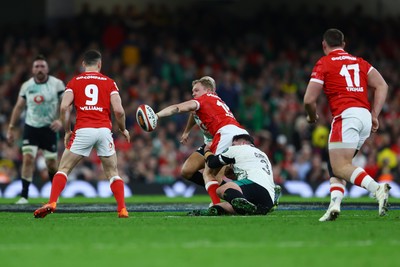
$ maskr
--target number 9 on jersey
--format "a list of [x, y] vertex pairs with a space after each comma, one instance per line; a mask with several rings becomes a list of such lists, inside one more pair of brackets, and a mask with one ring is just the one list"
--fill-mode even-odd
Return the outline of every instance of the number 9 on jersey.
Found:
[[156, 128], [158, 119], [157, 115], [151, 107], [145, 104], [141, 104], [137, 109], [136, 114], [136, 119], [139, 125], [144, 131], [149, 132], [153, 131]]

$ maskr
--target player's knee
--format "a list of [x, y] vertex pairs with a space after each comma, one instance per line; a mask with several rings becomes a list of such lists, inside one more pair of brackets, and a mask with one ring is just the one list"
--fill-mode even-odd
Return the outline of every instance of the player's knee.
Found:
[[181, 171], [181, 176], [186, 179], [190, 179], [194, 173], [194, 172], [189, 169], [185, 168], [182, 168]]
[[33, 155], [29, 154], [24, 154], [23, 159], [25, 165], [28, 166], [32, 166], [34, 163], [34, 159]]
[[222, 187], [218, 187], [216, 191], [217, 194], [219, 198], [223, 198], [224, 193], [226, 189], [227, 188]]

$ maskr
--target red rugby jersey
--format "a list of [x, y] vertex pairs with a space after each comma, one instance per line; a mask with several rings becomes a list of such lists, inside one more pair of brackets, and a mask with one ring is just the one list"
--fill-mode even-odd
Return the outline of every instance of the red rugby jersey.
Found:
[[197, 102], [198, 106], [197, 110], [195, 112], [197, 116], [198, 116], [202, 123], [201, 127], [209, 132], [213, 137], [217, 133], [219, 129], [227, 125], [235, 125], [241, 128], [243, 128], [237, 121], [227, 105], [221, 99], [218, 95], [209, 93], [208, 93], [194, 99]]
[[84, 72], [74, 77], [67, 85], [65, 91], [71, 91], [74, 95], [74, 105], [76, 112], [76, 119], [75, 130], [82, 128], [101, 128], [105, 127], [111, 129], [112, 127], [111, 116], [110, 112], [111, 106], [110, 99], [112, 94], [118, 94], [119, 90], [115, 82], [110, 78], [98, 72]]
[[370, 110], [370, 104], [368, 100], [368, 74], [373, 68], [368, 62], [361, 58], [352, 55], [346, 52], [342, 49], [336, 49], [327, 55], [319, 59], [313, 69], [310, 81], [316, 82], [323, 85], [323, 89], [327, 97], [330, 108], [333, 116], [336, 116], [340, 114], [346, 109], [352, 107], [362, 107]]

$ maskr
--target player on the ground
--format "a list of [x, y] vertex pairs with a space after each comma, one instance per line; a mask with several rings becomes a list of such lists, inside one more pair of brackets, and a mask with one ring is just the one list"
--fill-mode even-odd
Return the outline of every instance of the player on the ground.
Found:
[[[110, 182], [110, 188], [113, 193], [117, 203], [118, 217], [125, 218], [129, 217], [125, 204], [124, 195], [124, 183], [118, 173], [117, 164], [117, 158], [112, 134], [111, 109], [113, 112], [120, 131], [128, 142], [130, 141], [130, 136], [125, 124], [125, 112], [122, 105], [118, 87], [114, 81], [108, 77], [100, 73], [102, 63], [100, 51], [91, 50], [84, 53], [82, 65], [85, 71], [76, 76], [67, 84], [61, 106], [60, 116], [65, 132], [65, 136], [64, 143], [66, 148], [62, 156], [59, 168], [53, 180], [49, 202], [34, 212], [35, 218], [42, 218], [55, 211], [58, 198], [67, 184], [68, 176], [72, 170], [80, 161], [84, 157], [88, 156], [94, 147], [98, 155], [101, 160], [105, 174]], [[76, 123], [73, 133], [71, 130], [71, 110], [73, 104], [76, 111]]]
[[274, 205], [275, 193], [275, 186], [272, 171], [272, 167], [266, 154], [254, 146], [253, 138], [247, 134], [241, 134], [233, 137], [231, 146], [221, 153], [216, 155], [206, 149], [205, 156], [207, 164], [210, 168], [219, 168], [226, 165], [231, 165], [237, 179], [226, 183], [220, 186], [217, 190], [218, 196], [226, 201], [217, 204], [206, 210], [196, 210], [188, 215], [204, 215], [208, 216], [230, 214], [253, 215], [261, 214], [264, 215], [271, 211]]
[[[315, 64], [304, 98], [304, 104], [307, 114], [307, 121], [314, 124], [318, 119], [316, 105], [318, 97], [322, 91], [326, 94], [333, 117], [328, 144], [330, 161], [334, 176], [330, 180], [331, 201], [327, 211], [320, 219], [320, 221], [329, 221], [334, 220], [339, 216], [341, 203], [344, 195], [345, 186], [347, 181], [364, 188], [373, 193], [379, 204], [379, 216], [386, 215], [390, 186], [386, 184], [379, 184], [361, 168], [353, 165], [352, 160], [372, 131], [376, 132], [379, 127], [378, 117], [384, 104], [387, 94], [388, 86], [379, 72], [365, 60], [347, 53], [344, 49], [345, 45], [343, 33], [336, 29], [328, 29], [323, 36], [322, 47], [325, 55]], [[370, 89], [373, 97], [372, 105], [368, 99], [368, 91]]]

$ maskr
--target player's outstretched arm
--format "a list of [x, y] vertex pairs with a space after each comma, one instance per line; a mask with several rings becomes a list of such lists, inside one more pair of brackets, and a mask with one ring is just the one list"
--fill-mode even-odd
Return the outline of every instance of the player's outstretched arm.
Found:
[[156, 113], [159, 119], [160, 118], [171, 116], [175, 114], [191, 112], [189, 111], [195, 111], [197, 108], [197, 102], [193, 100], [190, 100], [188, 101], [177, 104], [172, 105], [167, 107]]

